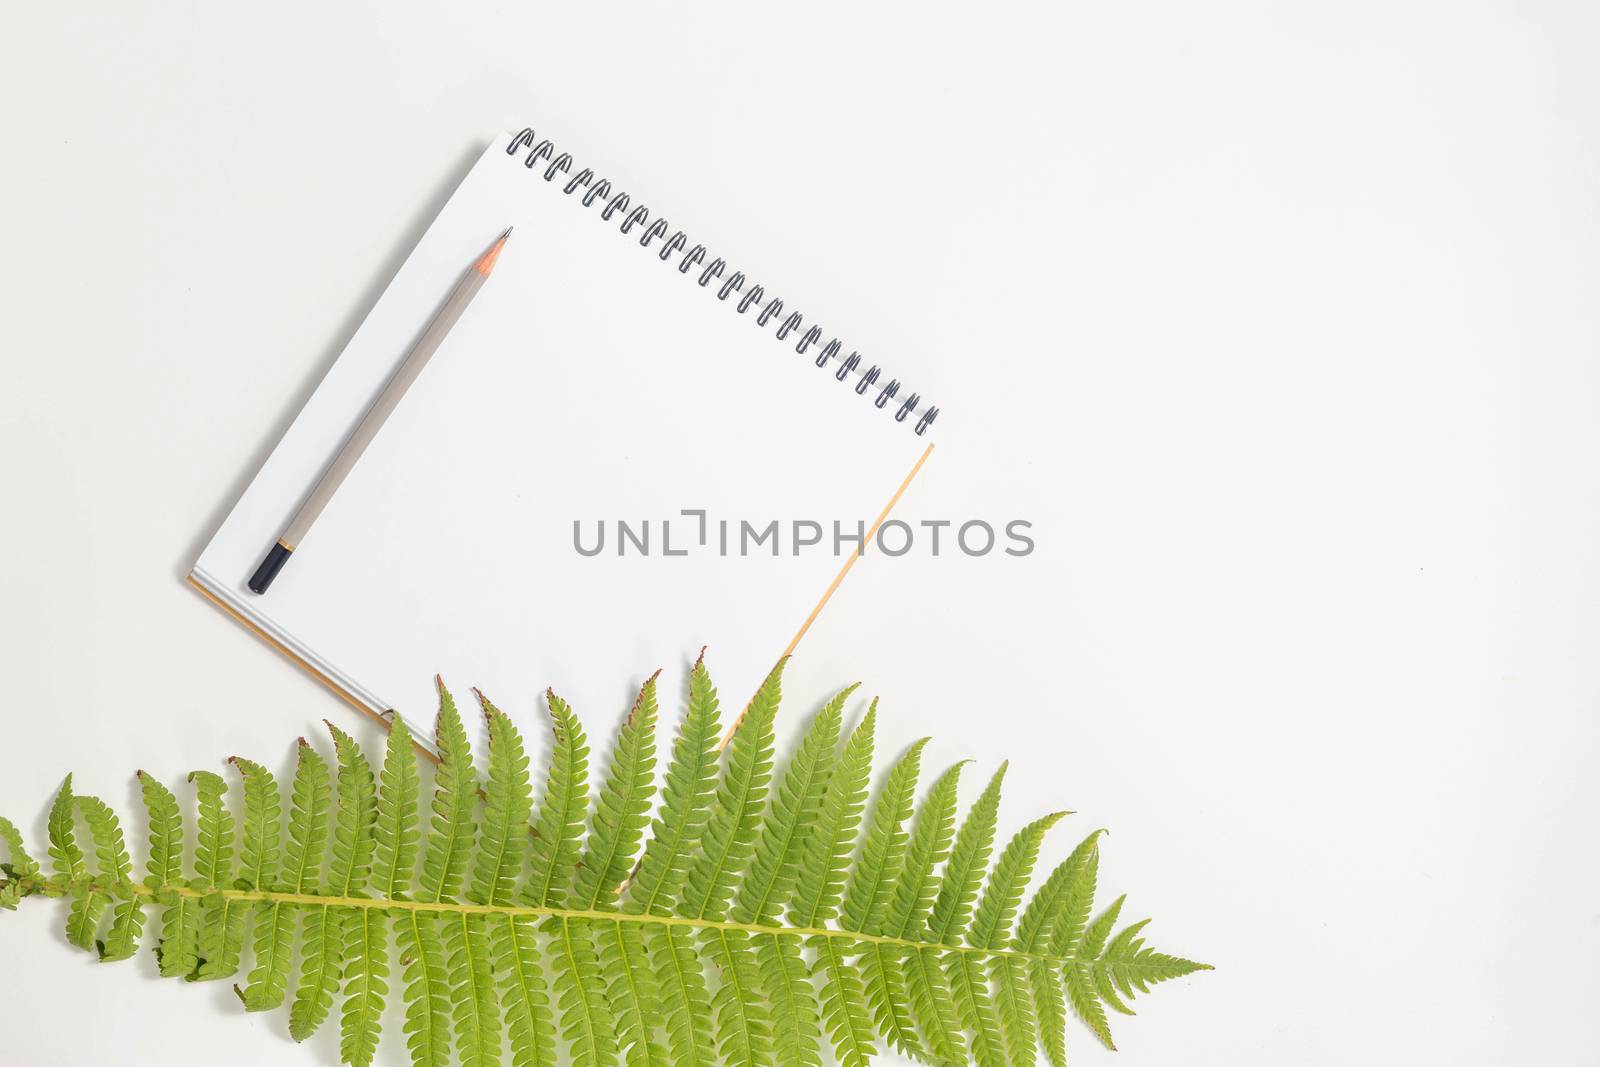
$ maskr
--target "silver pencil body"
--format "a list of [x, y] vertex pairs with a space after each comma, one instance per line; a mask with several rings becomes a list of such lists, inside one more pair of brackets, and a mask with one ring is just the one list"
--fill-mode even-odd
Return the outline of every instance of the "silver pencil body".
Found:
[[430, 322], [299, 509], [279, 539], [291, 552], [299, 545], [356, 463], [414, 382], [486, 280], [486, 276], [475, 269], [468, 269]]
[[333, 496], [488, 278], [509, 233], [509, 228], [483, 257], [466, 270], [362, 418], [248, 582], [250, 590], [264, 594], [289, 557], [302, 542]]

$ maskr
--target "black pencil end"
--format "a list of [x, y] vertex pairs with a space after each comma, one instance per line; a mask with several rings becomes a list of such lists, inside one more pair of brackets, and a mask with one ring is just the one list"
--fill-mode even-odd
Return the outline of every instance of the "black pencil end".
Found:
[[248, 582], [248, 589], [257, 594], [265, 593], [292, 553], [292, 549], [286, 546], [280, 541], [273, 546]]

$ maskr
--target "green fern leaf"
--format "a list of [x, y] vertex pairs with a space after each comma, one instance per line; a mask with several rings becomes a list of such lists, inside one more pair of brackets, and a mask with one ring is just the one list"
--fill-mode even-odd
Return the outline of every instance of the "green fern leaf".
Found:
[[[327, 840], [332, 806], [332, 783], [327, 765], [303, 737], [297, 744], [297, 764], [291, 787], [289, 829], [278, 886], [284, 893], [299, 895], [315, 888]], [[248, 1011], [264, 1011], [280, 1006], [286, 995], [291, 959], [295, 905], [279, 900], [259, 904], [255, 920], [255, 965], [239, 995]]]
[[943, 953], [933, 948], [919, 948], [910, 951], [905, 972], [910, 1008], [924, 1042], [932, 1052], [935, 1060], [947, 1063], [968, 1062], [967, 1044], [963, 1034], [963, 1023], [942, 961]]
[[826, 1024], [839, 1064], [843, 1067], [865, 1067], [877, 1052], [871, 1042], [871, 1025], [866, 1006], [865, 993], [858, 973], [852, 962], [848, 961], [838, 940], [828, 936], [814, 936], [810, 942], [816, 954], [816, 972], [824, 978], [823, 1006]]
[[643, 943], [643, 932], [637, 924], [621, 923], [595, 924], [596, 943], [605, 985], [605, 995], [616, 1018], [617, 1039], [626, 1063], [641, 1067], [669, 1062], [666, 1050], [655, 1039], [654, 1028], [662, 1009], [656, 979]]
[[[700, 920], [725, 921], [738, 874], [750, 863], [772, 773], [774, 750], [774, 721], [781, 696], [782, 661], [766, 678], [736, 727], [723, 754], [723, 772], [698, 857], [687, 876], [681, 913]], [[759, 992], [759, 969], [747, 933], [714, 929], [703, 932], [699, 950], [717, 968], [722, 983], [712, 998], [718, 1050], [730, 1063], [758, 1064], [771, 1054], [771, 1033], [765, 1005]]]
[[[1118, 927], [1122, 897], [1093, 917], [1100, 833], [1091, 834], [1028, 895], [1044, 835], [1060, 814], [1030, 822], [993, 856], [1003, 765], [956, 828], [959, 764], [944, 772], [913, 812], [922, 742], [895, 761], [866, 818], [877, 720], [876, 702], [840, 745], [846, 689], [821, 709], [774, 785], [775, 733], [783, 664], [771, 672], [719, 753], [716, 689], [699, 661], [653, 820], [657, 679], [648, 680], [620, 730], [591, 811], [585, 733], [568, 706], [549, 695], [553, 744], [536, 820], [528, 754], [510, 719], [484, 699], [489, 764], [480, 820], [479, 778], [460, 716], [443, 684], [434, 735], [439, 755], [424, 841], [423, 784], [407, 725], [394, 720], [379, 775], [348, 735], [331, 726], [335, 769], [302, 740], [284, 822], [279, 788], [261, 764], [232, 759], [242, 779], [241, 819], [234, 823], [222, 777], [196, 771], [197, 817], [193, 876], [184, 870], [184, 821], [172, 792], [143, 772], [138, 781], [150, 822], [147, 874], [136, 882], [119, 821], [109, 807], [63, 783], [49, 815], [50, 873], [29, 858], [15, 825], [0, 819], [0, 909], [34, 896], [68, 898], [68, 937], [89, 946], [111, 909], [101, 958], [132, 954], [149, 904], [162, 908], [157, 953], [163, 975], [213, 978], [235, 971], [253, 919], [254, 967], [239, 994], [248, 1010], [265, 1010], [284, 1001], [299, 941], [290, 1035], [304, 1040], [340, 1002], [340, 1058], [355, 1067], [374, 1064], [390, 979], [390, 938], [398, 942], [407, 1052], [418, 1067], [491, 1067], [507, 1049], [517, 1067], [776, 1063], [865, 1067], [881, 1041], [925, 1062], [1026, 1067], [1042, 1047], [1053, 1065], [1064, 1064], [1068, 1007], [1109, 1047], [1107, 1019], [1158, 984], [1209, 968], [1147, 945], [1145, 920]], [[92, 838], [92, 862], [75, 836], [80, 815]]]
[[384, 913], [374, 908], [359, 908], [345, 919], [345, 996], [341, 1029], [341, 1058], [344, 1063], [365, 1067], [373, 1061], [380, 1032], [380, 1019], [387, 992], [388, 956]]
[[[969, 943], [976, 947], [993, 950], [1002, 947], [1009, 937], [1011, 925], [1024, 895], [1046, 832], [1068, 813], [1057, 812], [1035, 821], [1017, 833], [1003, 851], [995, 866], [974, 917]], [[994, 1010], [1009, 1058], [1014, 1063], [1033, 1064], [1037, 1057], [1037, 1041], [1033, 1011], [1027, 995], [1022, 967], [1011, 967], [1012, 957], [996, 955], [992, 957], [989, 979], [992, 986]]]
[[995, 833], [1000, 790], [1008, 766], [1003, 763], [968, 814], [956, 836], [928, 922], [927, 930], [932, 940], [952, 945], [958, 943], [964, 931], [985, 872]]
[[[582, 909], [607, 911], [616, 910], [618, 888], [631, 872], [647, 826], [654, 785], [657, 673], [647, 680], [619, 732], [600, 797], [592, 815], [587, 844], [580, 864], [574, 904]], [[664, 1063], [665, 1052], [653, 1040], [653, 1022], [659, 1011], [653, 973], [644, 962], [644, 949], [638, 928], [610, 922], [594, 926], [595, 947], [620, 1049], [629, 1064]]]
[[792, 891], [804, 845], [801, 828], [815, 825], [833, 766], [841, 726], [843, 704], [856, 687], [851, 686], [831, 699], [816, 716], [789, 765], [763, 817], [755, 846], [750, 874], [742, 881], [732, 915], [736, 922], [769, 926]]
[[[773, 1042], [765, 1003], [761, 999], [757, 961], [747, 931], [712, 928], [701, 933], [701, 951], [714, 964], [721, 978], [721, 986], [713, 993], [711, 1006], [715, 1017], [717, 1050], [725, 1062], [736, 1067], [753, 1067], [773, 1060]], [[751, 721], [747, 714], [746, 725]]]
[[1075, 1012], [1107, 1049], [1115, 1051], [1116, 1047], [1110, 1032], [1105, 1011], [1095, 987], [1091, 964], [1074, 960], [1064, 964], [1064, 977], [1068, 1001]]
[[157, 893], [162, 906], [161, 929], [156, 950], [161, 977], [179, 977], [193, 973], [198, 964], [198, 904], [193, 898], [172, 892], [170, 888], [183, 884], [184, 829], [177, 799], [167, 787], [141, 770], [137, 774], [149, 821], [149, 855], [145, 885]]
[[[937, 868], [949, 853], [954, 834], [959, 779], [964, 763], [951, 766], [932, 786], [916, 820], [901, 873], [896, 880], [883, 922], [873, 932], [904, 940], [914, 940], [923, 927], [938, 890]], [[886, 987], [894, 984], [896, 966], [902, 970], [908, 996], [893, 1000], [897, 1028], [909, 1017], [923, 1036], [921, 1044], [937, 1059], [945, 1062], [964, 1061], [966, 1057], [953, 1004], [937, 957], [917, 948], [897, 957], [890, 951], [879, 952], [875, 968], [884, 975]]]
[[658, 925], [644, 927], [643, 935], [661, 1002], [667, 1036], [667, 1046], [672, 1062], [680, 1064], [714, 1063], [716, 1054], [710, 1025], [711, 1013], [711, 998], [689, 928], [675, 925]]
[[1028, 961], [1012, 956], [996, 956], [990, 965], [990, 978], [997, 1010], [1002, 1023], [1002, 1034], [1011, 1064], [1029, 1067], [1037, 1062], [1038, 1050], [1037, 1016], [1034, 1007]]
[[132, 866], [118, 818], [110, 808], [97, 798], [81, 796], [74, 798], [90, 829], [95, 848], [99, 882], [104, 887], [108, 902], [111, 896], [118, 897], [107, 938], [97, 945], [101, 961], [128, 959], [136, 951], [144, 920], [141, 899], [127, 891], [131, 881]]
[[379, 895], [387, 899], [408, 900], [412, 888], [420, 839], [419, 780], [416, 755], [411, 734], [405, 723], [396, 716], [391, 724], [381, 776], [374, 833], [374, 884]]
[[64, 779], [51, 808], [47, 819], [48, 853], [54, 862], [54, 872], [59, 881], [79, 887], [73, 894], [66, 926], [67, 941], [74, 946], [87, 950], [93, 947], [96, 930], [107, 901], [104, 896], [91, 890], [88, 885], [89, 876], [83, 851], [76, 842], [74, 823], [75, 808], [71, 774]]
[[877, 703], [873, 701], [864, 717], [848, 738], [815, 817], [808, 822], [815, 828], [805, 835], [799, 874], [789, 914], [795, 925], [804, 928], [815, 928], [835, 918], [842, 899], [851, 855], [867, 798], [873, 754]]
[[774, 748], [774, 721], [781, 696], [781, 677], [784, 665], [781, 661], [764, 681], [735, 730], [723, 753], [721, 778], [696, 859], [689, 871], [679, 913], [697, 919], [724, 920], [737, 876], [749, 862], [772, 772]]
[[655, 746], [658, 705], [656, 691], [658, 672], [645, 682], [628, 716], [621, 727], [605, 781], [593, 813], [584, 854], [578, 868], [575, 904], [584, 909], [614, 910], [618, 888], [629, 875], [649, 821], [649, 812], [654, 789]]
[[[1105, 831], [1097, 830], [1084, 839], [1052, 872], [1023, 913], [1013, 945], [1018, 952], [1062, 956], [1077, 949], [1085, 929], [1095, 893], [1098, 859], [1098, 841]], [[1037, 1028], [1049, 1062], [1056, 1067], [1066, 1067], [1065, 1039], [1066, 1002], [1061, 981], [1055, 970], [1039, 959], [1028, 965], [1028, 981], [1038, 1022]]]
[[244, 787], [244, 829], [241, 841], [241, 883], [238, 888], [254, 890], [271, 887], [276, 881], [280, 857], [281, 801], [274, 778], [263, 766], [235, 756], [230, 762], [239, 769]]
[[1151, 921], [1146, 919], [1128, 925], [1110, 940], [1094, 969], [1097, 986], [1108, 1004], [1125, 1014], [1132, 1015], [1134, 1011], [1121, 1001], [1117, 994], [1132, 999], [1137, 995], [1148, 992], [1151, 985], [1211, 969], [1208, 965], [1159, 952], [1147, 946], [1140, 933]]
[[[411, 754], [410, 735], [397, 745], [391, 732], [384, 762], [384, 794], [380, 798], [371, 767], [351, 737], [334, 733], [334, 748], [339, 756], [339, 818], [333, 834], [333, 860], [347, 887], [342, 896], [363, 897], [375, 870], [379, 877], [395, 877], [395, 854], [406, 846], [393, 834], [398, 802], [387, 790], [391, 776], [404, 777], [399, 768]], [[378, 1033], [389, 985], [389, 940], [382, 910], [359, 907], [341, 919], [344, 963], [338, 976], [344, 984], [344, 1007], [339, 1015], [339, 1057], [347, 1064], [366, 1067], [378, 1053]], [[378, 865], [380, 848], [389, 849], [387, 872]], [[341, 861], [342, 846], [349, 839], [349, 865]]]
[[593, 942], [594, 935], [588, 921], [563, 917], [551, 920], [545, 929], [553, 936], [550, 951], [554, 966], [554, 987], [563, 1035], [568, 1045], [574, 1067], [605, 1067], [616, 1062], [618, 1053], [614, 1019], [611, 1014]]
[[[451, 1028], [455, 1031], [461, 1062], [470, 1066], [498, 1061], [494, 1024], [496, 1005], [488, 946], [487, 919], [413, 912], [410, 930], [403, 927], [400, 936], [402, 955], [409, 959], [405, 973], [406, 1033], [414, 1064], [448, 1063]], [[435, 771], [429, 836], [423, 859], [419, 895], [426, 904], [458, 900], [464, 892], [467, 870], [475, 848], [479, 783], [466, 731], [452, 695], [436, 675], [440, 703], [435, 728], [435, 745], [440, 759]]]
[[946, 953], [942, 962], [958, 1008], [963, 1028], [971, 1035], [971, 1058], [980, 1067], [1005, 1067], [1008, 1061], [1002, 1041], [1000, 1017], [988, 987], [981, 960], [977, 957], [957, 952]]
[[[375, 811], [373, 880], [379, 895], [388, 900], [409, 900], [420, 841], [419, 779], [413, 740], [408, 727], [397, 715], [390, 724]], [[427, 951], [426, 935], [411, 914], [399, 910], [389, 916], [371, 910], [348, 963], [344, 1030], [345, 1062], [369, 1064], [376, 1052], [389, 971], [387, 935], [391, 921], [399, 938], [419, 953]], [[437, 957], [443, 954], [435, 939], [433, 946]]]
[[396, 932], [402, 967], [403, 997], [406, 1005], [404, 1031], [412, 1062], [417, 1067], [446, 1067], [450, 1059], [449, 1030], [451, 1015], [451, 989], [446, 973], [445, 953], [435, 914], [411, 910], [396, 915]]
[[1052, 871], [1024, 911], [1012, 946], [1020, 952], [1032, 953], [1044, 947], [1050, 954], [1062, 955], [1068, 946], [1075, 946], [1087, 921], [1095, 890], [1098, 842], [1105, 830], [1096, 830], [1078, 844], [1070, 855]]
[[[326, 723], [335, 744], [337, 807], [333, 824], [331, 857], [323, 881], [324, 896], [346, 899], [360, 894], [370, 875], [374, 847], [375, 787], [373, 771], [352, 738], [330, 723]], [[304, 1040], [326, 1020], [344, 972], [343, 964], [346, 951], [346, 913], [329, 905], [308, 907], [304, 916], [300, 978], [290, 1017], [290, 1035], [296, 1040]]]
[[[478, 903], [508, 905], [519, 899], [516, 884], [528, 851], [527, 827], [534, 808], [528, 758], [520, 735], [508, 718], [479, 692], [489, 732], [489, 775], [480, 850], [469, 895]], [[533, 920], [507, 916], [488, 923], [488, 944], [498, 977], [499, 992], [514, 1061], [519, 1064], [551, 1062], [554, 1054], [554, 1026]], [[485, 1012], [472, 1023], [481, 1038], [499, 1041], [492, 1013], [496, 990], [473, 990], [473, 1001]], [[531, 881], [520, 896], [523, 901], [537, 903]], [[468, 970], [467, 979], [476, 983], [477, 975]]]
[[[865, 839], [840, 912], [841, 929], [882, 934], [892, 891], [905, 865], [909, 835], [904, 826], [912, 815], [921, 754], [928, 740], [924, 738], [912, 745], [893, 766], [874, 804]], [[904, 953], [894, 948], [873, 942], [866, 947], [861, 958], [862, 978], [869, 1007], [879, 1033], [896, 1051], [915, 1060], [927, 1058], [908, 1009], [909, 1001], [904, 972]]]
[[[513, 1063], [519, 1066], [555, 1063], [556, 1031], [548, 991], [541, 964], [537, 924], [532, 918], [505, 916], [492, 921], [489, 928], [494, 968], [501, 976], [504, 1011]], [[484, 994], [486, 1005], [492, 1010], [492, 991]]]
[[[700, 845], [716, 791], [717, 743], [720, 733], [718, 698], [702, 658], [697, 660], [690, 675], [687, 708], [664, 779], [660, 812], [653, 822], [642, 858], [630, 881], [623, 904], [624, 913], [635, 915], [669, 915], [686, 882], [691, 858]], [[674, 1062], [702, 1063], [712, 1060], [709, 995], [688, 931], [671, 927], [646, 927], [640, 939], [646, 950], [667, 1033], [667, 1048]]]
[[188, 977], [192, 980], [215, 980], [232, 976], [238, 969], [245, 935], [244, 922], [248, 907], [220, 891], [231, 887], [233, 879], [236, 826], [225, 805], [228, 784], [221, 776], [207, 771], [191, 772], [190, 781], [196, 786], [199, 834], [196, 856], [197, 887], [211, 891], [200, 901], [197, 969]]
[[821, 1065], [822, 1013], [803, 957], [799, 940], [770, 934], [758, 934], [753, 937], [757, 961], [760, 987], [769, 1004], [775, 1058], [778, 1062], [789, 1064]]
[[516, 897], [516, 880], [525, 863], [528, 839], [527, 826], [533, 812], [529, 763], [520, 735], [506, 716], [480, 693], [479, 697], [489, 732], [489, 765], [483, 821], [480, 830], [478, 853], [468, 897], [477, 904], [510, 904]]
[[487, 916], [462, 913], [449, 917], [443, 924], [446, 965], [452, 992], [454, 1033], [457, 1053], [463, 1067], [492, 1067], [500, 1062], [498, 999], [495, 988]]
[[[790, 912], [791, 922], [802, 928], [819, 928], [834, 918], [844, 894], [848, 865], [866, 801], [873, 756], [876, 700], [848, 739], [831, 778], [812, 832], [806, 836], [801, 870]], [[836, 939], [824, 937], [810, 941], [817, 954], [817, 971], [824, 976], [822, 1009], [840, 1064], [866, 1063], [875, 1054], [865, 988], [856, 964], [844, 962], [844, 949]]]
[[854, 869], [840, 915], [840, 926], [848, 931], [880, 932], [893, 887], [903, 868], [909, 836], [904, 826], [912, 815], [922, 752], [930, 738], [922, 738], [910, 746], [891, 769], [874, 804], [865, 839]]
[[1098, 958], [1104, 949], [1112, 931], [1115, 927], [1126, 898], [1124, 894], [1116, 899], [1088, 924], [1079, 946], [1084, 957], [1091, 959]]
[[34, 882], [41, 878], [42, 870], [39, 864], [28, 852], [21, 833], [11, 821], [0, 815], [0, 841], [8, 847], [9, 863], [1, 864], [10, 878], [19, 882], [24, 881]]
[[[818, 713], [786, 770], [761, 823], [754, 850], [752, 868], [739, 887], [732, 915], [736, 922], [765, 926], [774, 924], [782, 904], [793, 890], [804, 845], [802, 828], [816, 823], [832, 770], [845, 700], [856, 687], [851, 686], [831, 699]], [[772, 1036], [774, 1059], [784, 1063], [809, 1063], [819, 1061], [820, 1030], [815, 996], [800, 965], [798, 945], [782, 946], [774, 938], [757, 936], [750, 944], [755, 956], [755, 987], [770, 1006], [764, 1023]]]
[[[561, 697], [546, 693], [550, 706], [550, 725], [555, 732], [555, 748], [550, 757], [550, 772], [544, 783], [544, 797], [539, 803], [539, 822], [533, 841], [533, 865], [522, 897], [530, 903], [556, 907], [566, 900], [566, 890], [578, 868], [578, 851], [584, 829], [584, 816], [589, 808], [589, 745], [577, 717]], [[526, 839], [526, 819], [517, 828]]]
[[717, 764], [716, 745], [720, 730], [717, 695], [702, 659], [697, 661], [690, 675], [688, 706], [664, 780], [661, 812], [652, 824], [644, 854], [628, 888], [623, 910], [631, 914], [669, 915], [669, 903], [677, 899], [687, 877], [690, 858], [699, 842], [715, 796]]
[[467, 867], [474, 851], [476, 828], [475, 818], [479, 785], [465, 728], [453, 698], [440, 679], [435, 678], [441, 700], [435, 728], [435, 744], [439, 757], [434, 777], [430, 833], [421, 871], [419, 900], [432, 903], [459, 899], [464, 889]]

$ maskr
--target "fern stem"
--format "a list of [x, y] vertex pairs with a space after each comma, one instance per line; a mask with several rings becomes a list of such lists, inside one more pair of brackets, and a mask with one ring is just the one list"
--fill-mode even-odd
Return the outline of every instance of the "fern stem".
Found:
[[[498, 915], [509, 918], [561, 918], [565, 920], [593, 920], [605, 923], [634, 923], [645, 926], [684, 926], [691, 929], [719, 929], [785, 937], [821, 937], [873, 945], [898, 945], [904, 949], [931, 949], [989, 958], [1002, 957], [1061, 965], [1065, 963], [1093, 963], [1093, 957], [1079, 953], [1056, 955], [1012, 949], [980, 949], [974, 945], [951, 945], [819, 926], [773, 926], [667, 915], [634, 915], [628, 912], [608, 912], [517, 904], [459, 904], [453, 901], [391, 901], [377, 897], [353, 896], [320, 896], [314, 893], [281, 893], [272, 889], [195, 889], [185, 885], [151, 886], [123, 882], [122, 889], [136, 897], [189, 897], [198, 901], [213, 899], [250, 904], [298, 904], [335, 909], [377, 909], [383, 912], [436, 912], [451, 915]], [[23, 897], [37, 893], [46, 896], [83, 896], [105, 890], [93, 880], [57, 881], [52, 878], [24, 878], [8, 883], [0, 879], [0, 886], [17, 885]]]
[[[376, 909], [388, 912], [440, 913], [464, 916], [473, 915], [581, 920], [739, 932], [804, 939], [816, 937], [860, 943], [958, 953], [988, 958], [1002, 957], [1060, 965], [1070, 962], [1092, 963], [1093, 957], [1080, 953], [1054, 955], [1010, 949], [945, 944], [823, 927], [790, 927], [695, 918], [539, 906], [459, 903], [334, 896], [266, 890], [192, 888], [186, 885], [164, 885], [155, 887], [124, 882], [119, 888], [137, 898], [163, 898], [222, 899], [228, 902], [294, 904], [340, 909]], [[106, 890], [93, 879], [65, 881], [41, 878], [25, 878], [8, 883], [0, 879], [0, 888], [10, 884], [18, 886], [22, 895], [77, 896]]]

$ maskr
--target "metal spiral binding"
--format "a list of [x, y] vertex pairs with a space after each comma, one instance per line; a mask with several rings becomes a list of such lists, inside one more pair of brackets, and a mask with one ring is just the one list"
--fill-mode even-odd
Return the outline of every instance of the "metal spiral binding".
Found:
[[[611, 182], [585, 167], [562, 184], [563, 193], [570, 196], [583, 189], [580, 203], [587, 208], [602, 200], [601, 219], [608, 222], [621, 212], [620, 232], [625, 235], [640, 227], [639, 244], [648, 249], [657, 240], [662, 241], [657, 254], [663, 263], [682, 253], [677, 269], [683, 275], [704, 263], [709, 250], [697, 243], [683, 253], [690, 240], [682, 229], [673, 230], [666, 218], [653, 218], [645, 204], [632, 205], [628, 192], [613, 191]], [[725, 302], [735, 293], [740, 294], [733, 306], [741, 316], [760, 305], [754, 317], [759, 327], [770, 328], [776, 319], [775, 337], [782, 342], [805, 325], [795, 349], [802, 356], [821, 341], [823, 329], [814, 323], [807, 326], [800, 310], [785, 310], [784, 300], [774, 295], [769, 300], [763, 285], [754, 285], [745, 290], [746, 274], [735, 269], [728, 273], [728, 263], [719, 257], [701, 269], [696, 279], [701, 289], [722, 278], [716, 290], [717, 300]], [[524, 127], [505, 149], [509, 157], [527, 149], [523, 164], [531, 171], [543, 164], [543, 179], [549, 183], [559, 174], [571, 174], [572, 155], [557, 151], [550, 139], [536, 141], [533, 129]], [[858, 372], [862, 358], [856, 350], [840, 360], [843, 343], [835, 336], [820, 347], [814, 361], [819, 370], [839, 361], [833, 376], [842, 384], [856, 374], [853, 391], [864, 397], [882, 375], [877, 364]], [[937, 406], [921, 404], [920, 394], [912, 392], [894, 408], [894, 420], [902, 423], [915, 414], [914, 433], [924, 435], [939, 413]], [[881, 410], [896, 398], [902, 383], [892, 378], [879, 391], [871, 403]]]

